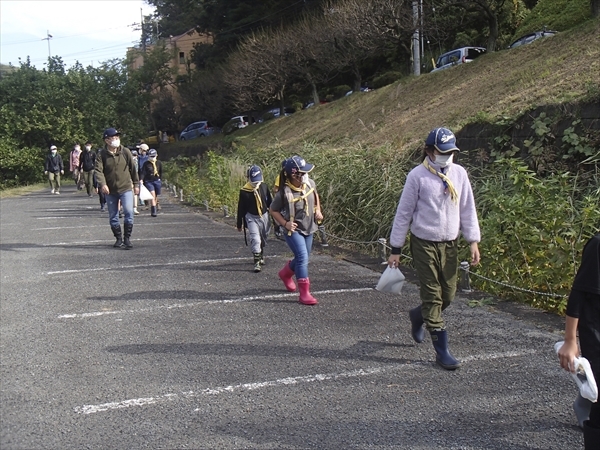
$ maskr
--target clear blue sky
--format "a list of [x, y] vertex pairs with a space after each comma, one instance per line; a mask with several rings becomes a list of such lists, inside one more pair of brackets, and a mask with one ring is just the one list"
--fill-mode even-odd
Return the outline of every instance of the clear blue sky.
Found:
[[32, 64], [41, 70], [45, 65], [49, 54], [47, 36], [48, 31], [52, 37], [49, 42], [51, 56], [61, 56], [68, 67], [73, 66], [77, 60], [85, 67], [89, 65], [98, 66], [101, 62], [116, 58], [125, 58], [127, 48], [135, 45], [140, 38], [139, 24], [141, 20], [141, 8], [145, 16], [151, 14], [154, 8], [140, 0], [74, 0], [66, 1], [0, 0], [0, 63], [19, 66], [19, 56], [23, 61], [29, 56]]

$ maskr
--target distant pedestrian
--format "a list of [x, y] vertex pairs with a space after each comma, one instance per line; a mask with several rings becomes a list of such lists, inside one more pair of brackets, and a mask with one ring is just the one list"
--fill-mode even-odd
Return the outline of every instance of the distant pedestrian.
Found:
[[[595, 235], [591, 237], [584, 247], [580, 266], [575, 277], [567, 303], [564, 343], [558, 352], [561, 367], [570, 372], [576, 372], [573, 361], [578, 355], [577, 334], [579, 338], [579, 345], [581, 349], [581, 355], [589, 361], [596, 383], [600, 385], [600, 229]], [[600, 400], [593, 403], [579, 395], [573, 405], [579, 424], [583, 429], [584, 435], [585, 449], [598, 449], [600, 445]]]
[[[139, 175], [139, 168], [138, 151], [136, 150], [131, 150], [131, 153], [133, 157], [134, 165], [136, 171]], [[134, 215], [139, 215], [139, 212], [137, 208], [139, 195], [135, 194], [134, 195]]]
[[[114, 247], [123, 247], [128, 250], [133, 247], [130, 240], [133, 228], [134, 219], [133, 206], [133, 194], [139, 194], [139, 179], [133, 163], [133, 158], [129, 149], [120, 144], [120, 134], [115, 128], [107, 128], [102, 135], [106, 146], [99, 151], [96, 160], [95, 172], [99, 189], [105, 195], [108, 208], [110, 226], [116, 239]], [[124, 231], [122, 234], [119, 218], [119, 202], [122, 206], [124, 217]]]
[[430, 132], [425, 142], [421, 164], [414, 168], [408, 175], [401, 195], [393, 225], [390, 240], [392, 248], [388, 263], [390, 267], [398, 265], [402, 247], [410, 228], [410, 245], [413, 261], [419, 280], [421, 305], [409, 311], [409, 317], [412, 324], [412, 337], [418, 344], [424, 340], [423, 323], [430, 333], [436, 355], [436, 362], [446, 370], [457, 369], [461, 365], [448, 351], [448, 338], [442, 313], [450, 304], [456, 294], [458, 273], [458, 242], [460, 231], [470, 245], [471, 264], [476, 265], [480, 259], [478, 244], [480, 240], [480, 231], [472, 189], [466, 170], [460, 165], [453, 163], [453, 156], [459, 152], [454, 134], [446, 128], [437, 128]]
[[44, 172], [48, 177], [49, 182], [51, 189], [51, 194], [60, 194], [60, 189], [61, 185], [60, 183], [61, 175], [64, 175], [64, 166], [62, 158], [60, 154], [59, 154], [55, 145], [50, 146], [50, 152], [47, 156], [45, 162], [44, 168]]
[[156, 217], [157, 215], [157, 203], [158, 197], [161, 193], [162, 163], [157, 158], [157, 151], [154, 149], [150, 149], [148, 153], [148, 159], [141, 168], [140, 173], [140, 180], [152, 195], [151, 206], [151, 216]]
[[288, 291], [292, 292], [296, 290], [296, 285], [293, 280], [293, 276], [296, 276], [300, 293], [299, 302], [306, 305], [313, 305], [319, 302], [310, 294], [310, 282], [308, 274], [308, 266], [314, 232], [318, 230], [316, 220], [323, 220], [322, 212], [317, 207], [316, 186], [313, 180], [303, 177], [315, 168], [299, 156], [294, 156], [286, 160], [284, 169], [280, 172], [280, 188], [274, 198], [270, 208], [271, 214], [277, 222], [285, 228], [285, 240], [295, 257], [285, 265], [283, 269], [279, 272], [279, 276]]
[[254, 272], [261, 272], [261, 266], [265, 264], [264, 249], [270, 229], [269, 215], [268, 213], [272, 200], [271, 192], [264, 181], [261, 168], [255, 164], [247, 170], [247, 182], [241, 189], [239, 194], [237, 218], [237, 228], [240, 233], [243, 228], [248, 230], [251, 250], [254, 258]]
[[[141, 178], [141, 170], [144, 164], [148, 159], [148, 155], [147, 153], [149, 149], [148, 145], [144, 143], [141, 143], [138, 148], [139, 152], [138, 157], [138, 173]], [[145, 201], [140, 205], [144, 205], [144, 209], [147, 210], [149, 206], [150, 202], [149, 201]]]
[[79, 170], [80, 160], [80, 156], [82, 152], [79, 144], [77, 143], [73, 146], [73, 150], [70, 152], [69, 163], [69, 169], [72, 174], [72, 176], [78, 190], [82, 190], [80, 168]]
[[83, 184], [85, 185], [87, 194], [91, 198], [94, 187], [94, 170], [95, 166], [96, 154], [92, 149], [92, 143], [89, 141], [87, 141], [84, 146], [84, 150], [79, 157], [79, 164], [80, 174], [83, 180]]

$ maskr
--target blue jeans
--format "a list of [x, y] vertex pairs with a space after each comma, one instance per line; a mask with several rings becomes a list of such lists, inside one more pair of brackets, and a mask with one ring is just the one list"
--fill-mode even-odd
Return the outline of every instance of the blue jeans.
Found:
[[133, 225], [133, 217], [134, 219], [133, 210], [133, 191], [129, 190], [121, 194], [109, 194], [105, 195], [109, 214], [109, 221], [111, 228], [121, 227], [118, 215], [119, 211], [118, 203], [120, 199], [124, 215], [124, 223]]
[[290, 263], [290, 267], [294, 272], [296, 276], [296, 279], [308, 278], [308, 263], [313, 241], [313, 234], [306, 236], [298, 232], [294, 232], [290, 237], [286, 232], [285, 239], [287, 244], [294, 254], [294, 258]]

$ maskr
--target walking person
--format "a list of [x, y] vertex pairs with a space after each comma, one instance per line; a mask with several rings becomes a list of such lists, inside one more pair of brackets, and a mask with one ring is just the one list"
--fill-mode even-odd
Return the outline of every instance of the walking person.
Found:
[[80, 168], [79, 170], [80, 160], [80, 156], [82, 152], [79, 144], [77, 143], [73, 146], [73, 150], [70, 152], [69, 161], [69, 169], [72, 174], [73, 179], [75, 182], [77, 190], [82, 190]]
[[157, 158], [157, 151], [154, 149], [150, 149], [148, 153], [148, 160], [145, 162], [140, 171], [140, 180], [152, 195], [151, 206], [151, 217], [157, 217], [157, 197], [161, 194], [161, 190], [162, 182], [161, 184], [162, 172], [162, 163]]
[[284, 169], [280, 172], [280, 187], [271, 204], [270, 211], [276, 222], [285, 228], [285, 240], [294, 255], [293, 259], [287, 262], [283, 269], [278, 274], [288, 291], [293, 292], [297, 289], [293, 278], [295, 274], [300, 295], [299, 302], [306, 305], [314, 305], [319, 302], [310, 294], [310, 282], [308, 272], [308, 265], [314, 234], [318, 227], [315, 221], [324, 219], [322, 213], [317, 207], [315, 181], [303, 177], [315, 167], [299, 156], [294, 156], [286, 160]]
[[470, 245], [471, 265], [477, 265], [481, 259], [478, 247], [480, 232], [472, 189], [466, 170], [460, 165], [453, 163], [453, 156], [459, 152], [454, 134], [446, 128], [437, 128], [430, 132], [425, 142], [421, 163], [408, 174], [400, 199], [393, 224], [390, 240], [392, 248], [388, 263], [390, 267], [398, 265], [402, 246], [410, 229], [410, 248], [419, 280], [421, 305], [409, 311], [409, 316], [412, 326], [411, 336], [419, 344], [425, 337], [424, 324], [430, 334], [436, 354], [436, 362], [445, 369], [452, 371], [461, 365], [448, 351], [448, 337], [442, 313], [450, 304], [456, 294], [458, 274], [458, 243], [460, 231]]
[[[131, 150], [131, 153], [133, 157], [134, 165], [136, 171], [139, 175], [139, 168], [138, 151], [136, 150]], [[133, 212], [134, 210], [134, 215], [139, 215], [139, 212], [137, 208], [139, 199], [139, 195], [135, 194], [134, 195], [134, 207]]]
[[[600, 229], [586, 244], [583, 250], [581, 264], [574, 280], [567, 304], [564, 343], [558, 352], [561, 368], [574, 373], [576, 369], [573, 362], [574, 358], [578, 356], [577, 335], [579, 333], [579, 343], [581, 350], [581, 355], [589, 361], [596, 383], [600, 383]], [[592, 402], [584, 398], [579, 394], [573, 406], [580, 425], [583, 429], [585, 450], [600, 449], [600, 401]]]
[[79, 157], [79, 166], [80, 174], [83, 180], [86, 190], [88, 197], [92, 197], [92, 193], [95, 188], [94, 179], [94, 170], [95, 166], [96, 154], [92, 149], [92, 145], [90, 141], [85, 142], [84, 150]]
[[261, 266], [265, 264], [264, 253], [264, 249], [270, 229], [270, 224], [268, 211], [272, 201], [271, 193], [268, 187], [264, 182], [262, 171], [259, 166], [253, 165], [248, 169], [247, 174], [248, 182], [244, 185], [240, 191], [239, 196], [237, 218], [237, 228], [240, 233], [243, 228], [248, 230], [250, 239], [250, 245], [254, 260], [254, 272], [257, 273], [261, 271]]
[[55, 145], [50, 146], [50, 153], [47, 155], [44, 166], [44, 174], [48, 176], [49, 183], [51, 188], [51, 194], [60, 194], [60, 188], [61, 186], [60, 181], [61, 175], [64, 175], [64, 166], [62, 158], [60, 154], [59, 154]]
[[[141, 170], [143, 166], [148, 159], [148, 157], [147, 153], [149, 149], [148, 145], [144, 143], [143, 143], [139, 145], [138, 166], [138, 172], [141, 178]], [[145, 210], [147, 210], [148, 209], [149, 201], [144, 201], [143, 203], [139, 203], [141, 207], [143, 205]]]
[[[138, 174], [134, 167], [133, 158], [129, 149], [120, 144], [120, 134], [115, 128], [107, 128], [102, 135], [106, 146], [98, 152], [95, 169], [99, 191], [105, 195], [109, 214], [109, 223], [116, 240], [114, 247], [129, 249], [133, 247], [130, 240], [133, 228], [134, 219], [133, 208], [133, 194], [139, 194]], [[122, 234], [119, 218], [119, 203], [121, 203], [124, 215], [124, 228]]]

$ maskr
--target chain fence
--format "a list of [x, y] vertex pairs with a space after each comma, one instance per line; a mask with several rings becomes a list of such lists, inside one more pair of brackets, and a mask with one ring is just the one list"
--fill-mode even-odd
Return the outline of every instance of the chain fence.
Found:
[[[459, 267], [461, 271], [460, 287], [461, 291], [467, 293], [472, 291], [470, 284], [470, 277], [473, 276], [494, 284], [502, 286], [516, 291], [546, 297], [567, 299], [567, 295], [544, 292], [534, 290], [513, 285], [507, 282], [495, 280], [475, 272], [470, 272], [470, 264], [466, 261], [462, 261]], [[387, 243], [387, 239], [381, 238], [371, 241], [362, 241], [339, 237], [325, 231], [325, 227], [320, 224], [318, 230], [320, 237], [322, 247], [329, 247], [329, 240], [364, 246], [379, 246], [379, 251], [382, 264], [386, 264], [388, 259], [387, 255], [391, 248]], [[185, 201], [183, 189], [178, 190], [176, 186], [165, 181], [165, 184], [172, 193], [174, 197], [179, 197], [180, 203]], [[206, 211], [218, 211], [210, 207], [207, 199], [201, 202], [204, 206]], [[223, 211], [223, 217], [229, 217], [229, 211], [227, 206], [223, 206], [218, 210]], [[187, 198], [189, 203], [196, 204], [197, 201], [191, 193]], [[412, 260], [411, 256], [402, 253], [399, 255], [408, 260]]]

